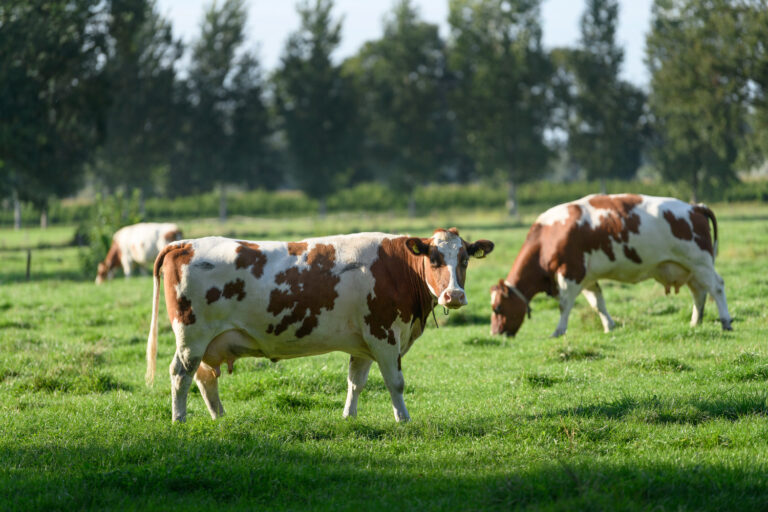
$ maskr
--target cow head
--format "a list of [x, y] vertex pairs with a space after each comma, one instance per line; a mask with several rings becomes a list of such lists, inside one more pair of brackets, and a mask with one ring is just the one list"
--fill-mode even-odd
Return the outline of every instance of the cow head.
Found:
[[406, 243], [407, 248], [413, 255], [423, 257], [425, 281], [432, 295], [437, 298], [438, 304], [451, 309], [456, 309], [468, 303], [464, 289], [467, 268], [470, 257], [481, 258], [490, 253], [495, 246], [490, 240], [479, 240], [473, 243], [468, 243], [461, 238], [456, 227], [448, 230], [437, 229], [431, 238], [407, 238]]
[[504, 282], [504, 280], [499, 280], [499, 282], [491, 287], [491, 306], [492, 310], [491, 319], [491, 332], [493, 335], [502, 334], [509, 336], [514, 336], [520, 328], [527, 313], [530, 317], [530, 310], [528, 305], [521, 294], [517, 293]]
[[95, 284], [100, 284], [109, 278], [109, 269], [108, 265], [104, 262], [99, 262], [97, 269], [97, 276], [95, 280]]

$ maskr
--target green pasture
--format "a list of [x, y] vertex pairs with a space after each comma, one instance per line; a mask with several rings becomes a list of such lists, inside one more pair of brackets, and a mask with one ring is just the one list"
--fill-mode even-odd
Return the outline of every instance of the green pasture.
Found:
[[[292, 239], [343, 232], [380, 230], [426, 236], [436, 227], [458, 226], [464, 238], [494, 240], [497, 249], [484, 260], [473, 260], [467, 275], [468, 306], [447, 316], [436, 309], [438, 329], [432, 323], [403, 360], [410, 424], [395, 424], [387, 391], [376, 368], [360, 400], [358, 419], [342, 420], [348, 356], [340, 353], [273, 363], [259, 359], [238, 360], [233, 375], [224, 375], [219, 388], [228, 416], [212, 422], [196, 389], [190, 393], [188, 422], [177, 426], [170, 423], [170, 385], [165, 373], [175, 345], [165, 314], [161, 314], [157, 382], [151, 389], [144, 386], [144, 353], [150, 318], [152, 283], [148, 276], [115, 280], [99, 287], [79, 270], [77, 248], [68, 245], [75, 227], [0, 233], [0, 510], [321, 510], [336, 511], [383, 510], [768, 510], [768, 275], [768, 205], [751, 204], [713, 205], [720, 226], [720, 251], [716, 267], [725, 280], [734, 331], [722, 333], [713, 301], [708, 302], [702, 326], [689, 328], [691, 300], [687, 290], [667, 297], [659, 284], [602, 283], [608, 308], [618, 325], [614, 333], [603, 334], [598, 317], [580, 297], [564, 338], [549, 339], [559, 317], [556, 301], [542, 296], [532, 301], [533, 315], [514, 340], [489, 336], [489, 286], [507, 273], [534, 216], [532, 211], [517, 225], [498, 214], [454, 212], [411, 219], [402, 216], [338, 214], [321, 219], [235, 218], [223, 225], [211, 220], [180, 222], [188, 237], [221, 234], [257, 239]], [[24, 279], [28, 247], [31, 251], [31, 280]]]

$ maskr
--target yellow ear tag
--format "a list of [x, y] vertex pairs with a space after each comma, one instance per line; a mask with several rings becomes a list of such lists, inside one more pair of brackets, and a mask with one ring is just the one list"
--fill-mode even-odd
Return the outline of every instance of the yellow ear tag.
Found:
[[412, 252], [417, 255], [421, 253], [420, 252], [417, 245], [413, 245], [412, 248]]
[[484, 257], [485, 253], [483, 249], [478, 249], [475, 253], [475, 257], [480, 258]]

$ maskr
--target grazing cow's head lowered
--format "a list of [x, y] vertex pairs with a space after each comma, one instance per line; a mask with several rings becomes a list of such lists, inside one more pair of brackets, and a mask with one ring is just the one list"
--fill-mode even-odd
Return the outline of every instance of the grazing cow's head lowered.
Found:
[[504, 280], [499, 280], [499, 282], [491, 287], [491, 333], [494, 335], [504, 334], [508, 336], [515, 336], [522, 324], [527, 312], [530, 317], [530, 311], [528, 303], [524, 296], [515, 288], [505, 283]]
[[479, 240], [473, 243], [468, 243], [461, 238], [456, 227], [448, 230], [437, 229], [431, 238], [410, 238], [406, 240], [406, 246], [411, 253], [424, 258], [424, 265], [426, 282], [432, 295], [437, 298], [438, 304], [451, 309], [456, 309], [467, 304], [464, 286], [469, 257], [482, 258], [493, 250], [495, 244], [488, 240]]

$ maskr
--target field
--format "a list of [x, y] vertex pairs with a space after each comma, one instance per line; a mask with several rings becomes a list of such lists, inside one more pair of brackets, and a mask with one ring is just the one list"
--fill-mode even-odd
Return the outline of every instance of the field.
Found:
[[[188, 423], [174, 426], [170, 421], [170, 385], [165, 373], [174, 349], [173, 336], [162, 308], [157, 381], [152, 389], [144, 386], [144, 353], [150, 317], [152, 282], [148, 276], [115, 280], [99, 287], [79, 272], [76, 248], [60, 246], [71, 238], [72, 228], [0, 233], [0, 510], [140, 509], [399, 510], [755, 510], [768, 509], [768, 328], [766, 308], [768, 245], [768, 205], [712, 205], [720, 223], [720, 251], [716, 266], [726, 284], [734, 331], [722, 333], [713, 301], [708, 301], [703, 326], [688, 327], [692, 302], [687, 290], [665, 297], [663, 287], [650, 281], [635, 285], [602, 283], [608, 308], [619, 326], [607, 335], [583, 298], [578, 299], [565, 338], [549, 339], [558, 319], [557, 302], [541, 295], [532, 302], [533, 314], [514, 340], [489, 336], [489, 286], [507, 273], [534, 216], [514, 226], [497, 213], [468, 212], [414, 219], [386, 216], [337, 215], [320, 220], [235, 219], [223, 225], [205, 220], [181, 224], [188, 236], [221, 233], [256, 239], [299, 239], [306, 236], [377, 229], [426, 236], [436, 227], [458, 226], [466, 239], [489, 238], [498, 244], [491, 256], [471, 262], [466, 287], [470, 305], [447, 316], [436, 309], [438, 329], [432, 323], [403, 360], [410, 424], [395, 424], [387, 390], [375, 368], [361, 397], [358, 419], [342, 420], [348, 356], [340, 353], [273, 363], [259, 358], [238, 360], [234, 373], [221, 378], [220, 391], [228, 416], [212, 422], [195, 387], [190, 391]], [[32, 280], [25, 282], [26, 247], [32, 247]]]

